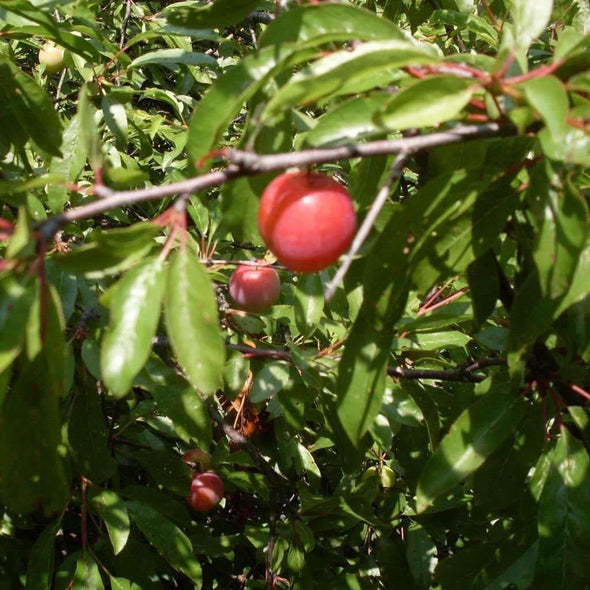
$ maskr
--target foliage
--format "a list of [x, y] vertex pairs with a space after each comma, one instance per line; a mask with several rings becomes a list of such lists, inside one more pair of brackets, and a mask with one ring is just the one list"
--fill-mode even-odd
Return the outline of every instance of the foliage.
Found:
[[[0, 9], [0, 589], [323, 588], [557, 589], [590, 587], [590, 425], [590, 232], [590, 7], [587, 1], [515, 0], [364, 0], [308, 3], [237, 0], [138, 3], [59, 0], [4, 0]], [[370, 231], [342, 281], [333, 282], [336, 268], [305, 276], [282, 269], [280, 302], [259, 316], [232, 309], [226, 284], [237, 262], [266, 256], [256, 224], [259, 196], [271, 178], [312, 147], [308, 160], [346, 185]], [[186, 502], [194, 469], [212, 469], [224, 480], [226, 499], [208, 514], [191, 513]], [[65, 49], [65, 72], [47, 75], [36, 56], [47, 39]], [[376, 140], [399, 140], [372, 157], [359, 157], [356, 148]], [[282, 163], [264, 169], [258, 155], [285, 153]], [[192, 194], [181, 181], [196, 177], [208, 188]], [[182, 455], [196, 448], [202, 464], [187, 464]]]

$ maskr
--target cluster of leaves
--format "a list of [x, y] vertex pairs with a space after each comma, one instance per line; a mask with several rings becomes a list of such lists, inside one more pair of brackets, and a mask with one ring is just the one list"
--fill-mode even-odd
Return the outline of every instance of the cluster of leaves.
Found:
[[[590, 394], [590, 244], [588, 204], [590, 193], [590, 7], [587, 1], [474, 0], [277, 3], [266, 0], [162, 3], [49, 0], [4, 0], [0, 6], [0, 463], [0, 588], [319, 588], [588, 588], [590, 544]], [[231, 309], [226, 287], [233, 262], [265, 255], [255, 222], [260, 193], [272, 176], [246, 174], [191, 198], [157, 195], [157, 186], [205, 173], [194, 165], [223, 146], [270, 154], [431, 133], [479, 122], [496, 124], [494, 136], [459, 143], [449, 135], [435, 148], [412, 155], [345, 279], [328, 302], [323, 294], [335, 271], [297, 277], [283, 269], [281, 302], [258, 317]], [[321, 167], [347, 184], [362, 220], [390, 175], [394, 154], [341, 161]], [[209, 464], [225, 481], [226, 499], [210, 515], [191, 514], [186, 504], [192, 474], [181, 455], [196, 447], [211, 453]], [[66, 71], [47, 76], [36, 55], [46, 38], [66, 49]], [[103, 208], [94, 193], [106, 186], [130, 197], [125, 207]]]

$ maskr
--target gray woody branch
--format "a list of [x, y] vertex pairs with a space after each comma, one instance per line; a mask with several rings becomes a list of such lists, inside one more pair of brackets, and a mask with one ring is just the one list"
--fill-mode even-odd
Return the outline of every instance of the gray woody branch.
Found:
[[103, 185], [95, 185], [94, 192], [99, 199], [52, 217], [38, 226], [43, 239], [49, 240], [64, 225], [79, 220], [89, 218], [115, 208], [128, 206], [141, 202], [160, 199], [185, 193], [192, 194], [204, 189], [225, 183], [240, 177], [256, 175], [297, 166], [326, 163], [358, 157], [369, 157], [383, 155], [404, 153], [408, 155], [440, 146], [490, 137], [504, 136], [516, 134], [516, 129], [510, 125], [501, 125], [496, 122], [482, 125], [459, 125], [453, 129], [427, 135], [390, 140], [381, 140], [330, 148], [315, 148], [292, 153], [284, 153], [265, 155], [230, 149], [224, 152], [224, 157], [232, 163], [222, 170], [214, 171], [179, 182], [141, 189], [124, 191], [115, 191]]

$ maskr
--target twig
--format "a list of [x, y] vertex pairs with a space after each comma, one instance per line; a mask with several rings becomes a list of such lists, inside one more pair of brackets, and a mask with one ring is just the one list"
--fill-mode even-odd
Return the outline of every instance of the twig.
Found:
[[570, 384], [569, 387], [572, 391], [583, 397], [588, 400], [590, 400], [590, 393], [589, 393], [579, 386], [574, 384]]
[[326, 287], [325, 296], [326, 301], [330, 300], [345, 277], [356, 255], [368, 236], [380, 212], [390, 195], [394, 183], [401, 175], [408, 159], [411, 153], [407, 151], [401, 151], [397, 156], [392, 166], [388, 179], [379, 191], [359, 229], [356, 234], [351, 246], [342, 264], [339, 268], [330, 284]]
[[128, 24], [131, 14], [131, 6], [132, 0], [126, 0], [125, 12], [121, 26], [121, 31], [119, 44], [119, 48], [122, 49], [125, 44], [127, 28]]
[[484, 8], [488, 15], [492, 23], [492, 24], [497, 31], [501, 30], [501, 27], [497, 20], [488, 3], [487, 0], [481, 0], [481, 4], [483, 4]]
[[61, 214], [51, 217], [39, 225], [39, 229], [44, 239], [49, 239], [63, 226], [74, 221], [90, 218], [109, 210], [151, 200], [156, 200], [184, 193], [195, 193], [203, 189], [222, 184], [243, 176], [255, 175], [296, 166], [304, 166], [331, 162], [358, 157], [369, 157], [390, 154], [413, 153], [444, 145], [489, 137], [515, 135], [517, 131], [513, 125], [501, 125], [495, 122], [482, 125], [460, 125], [448, 131], [393, 140], [381, 140], [332, 148], [316, 148], [293, 153], [284, 153], [264, 155], [227, 149], [226, 156], [233, 164], [224, 169], [170, 184], [141, 189], [118, 192], [102, 185], [95, 185], [94, 192], [100, 199], [91, 203], [71, 209]]
[[507, 359], [502, 357], [483, 359], [468, 366], [463, 366], [450, 370], [429, 370], [409, 369], [402, 367], [388, 367], [387, 374], [392, 377], [410, 379], [428, 379], [445, 381], [464, 382], [478, 383], [486, 379], [487, 375], [476, 374], [476, 372], [486, 367], [495, 366], [502, 366], [507, 364]]
[[289, 483], [286, 479], [275, 471], [268, 462], [264, 459], [251, 441], [227, 423], [217, 409], [211, 404], [207, 404], [207, 408], [210, 416], [222, 429], [226, 435], [231, 441], [245, 450], [251, 457], [255, 464], [267, 479], [271, 487], [277, 488]]
[[246, 355], [251, 355], [258, 358], [269, 358], [292, 361], [291, 353], [285, 350], [275, 349], [267, 349], [242, 345], [226, 344], [226, 348], [240, 352]]
[[262, 11], [254, 11], [249, 15], [248, 20], [253, 24], [268, 24], [272, 22], [275, 18], [274, 14]]

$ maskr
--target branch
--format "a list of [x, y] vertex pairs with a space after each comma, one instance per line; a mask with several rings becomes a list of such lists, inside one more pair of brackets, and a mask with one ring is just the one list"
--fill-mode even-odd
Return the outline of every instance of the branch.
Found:
[[501, 125], [496, 122], [477, 126], [460, 125], [453, 129], [427, 135], [391, 140], [381, 140], [332, 148], [315, 148], [292, 153], [284, 153], [264, 155], [230, 149], [223, 152], [231, 164], [224, 169], [212, 172], [171, 184], [127, 191], [115, 191], [102, 185], [95, 185], [94, 192], [100, 198], [93, 202], [69, 210], [59, 215], [54, 216], [40, 224], [38, 228], [43, 238], [49, 240], [63, 226], [74, 221], [89, 218], [115, 208], [127, 206], [137, 203], [188, 193], [194, 193], [207, 188], [225, 183], [240, 177], [256, 175], [284, 169], [291, 167], [326, 163], [353, 158], [405, 153], [409, 155], [439, 146], [491, 137], [514, 135], [518, 131], [511, 125]]
[[481, 369], [492, 366], [502, 366], [507, 364], [507, 359], [502, 357], [495, 357], [480, 360], [467, 366], [462, 366], [455, 369], [447, 370], [429, 370], [409, 369], [401, 367], [388, 367], [387, 374], [392, 377], [410, 379], [431, 379], [444, 381], [467, 382], [477, 383], [487, 379], [486, 375], [477, 374]]
[[[507, 359], [503, 357], [490, 357], [472, 363], [468, 365], [463, 365], [454, 369], [444, 370], [416, 369], [411, 369], [403, 367], [388, 367], [387, 374], [392, 377], [414, 380], [425, 379], [429, 379], [445, 381], [471, 382], [475, 383], [483, 381], [487, 375], [478, 374], [482, 369], [493, 366], [502, 366], [507, 364]], [[289, 351], [281, 349], [272, 349], [260, 348], [243, 345], [226, 344], [227, 348], [238, 351], [251, 357], [268, 358], [291, 361], [292, 357]]]
[[338, 287], [345, 277], [353, 261], [354, 257], [359, 251], [369, 234], [381, 210], [385, 204], [391, 192], [393, 184], [400, 178], [409, 156], [407, 152], [402, 151], [397, 156], [392, 166], [387, 180], [379, 191], [370, 209], [355, 236], [351, 246], [345, 257], [345, 258], [325, 292], [325, 298], [327, 302], [333, 297]]
[[263, 458], [258, 450], [250, 440], [235, 429], [225, 421], [217, 409], [211, 404], [207, 404], [208, 412], [210, 416], [222, 429], [226, 435], [231, 441], [245, 450], [250, 456], [258, 468], [268, 480], [271, 489], [276, 490], [289, 482], [275, 471], [269, 463]]

